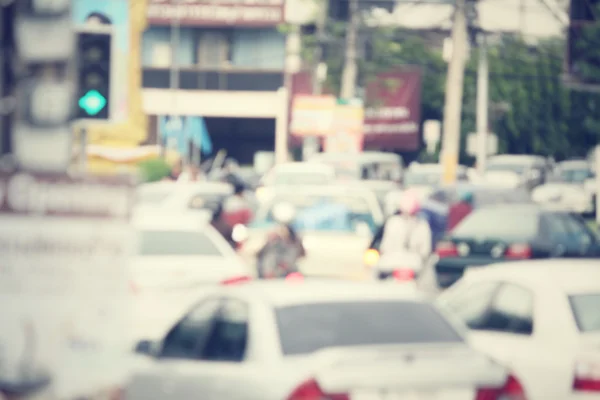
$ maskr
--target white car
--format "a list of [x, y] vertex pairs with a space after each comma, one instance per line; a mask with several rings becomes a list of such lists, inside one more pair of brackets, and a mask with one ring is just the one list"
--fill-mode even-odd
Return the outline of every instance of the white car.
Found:
[[550, 208], [577, 213], [584, 215], [594, 214], [596, 205], [594, 195], [586, 190], [583, 185], [564, 182], [552, 182], [536, 187], [532, 192], [531, 196], [533, 201]]
[[138, 244], [131, 265], [131, 282], [135, 308], [134, 313], [135, 322], [133, 335], [135, 339], [143, 334], [159, 334], [181, 311], [189, 306], [200, 292], [229, 279], [246, 276], [251, 272], [243, 261], [226, 241], [209, 223], [210, 214], [203, 216], [196, 213], [164, 213], [160, 209], [152, 210], [147, 209], [134, 215], [133, 221], [138, 237]]
[[206, 209], [213, 210], [226, 198], [233, 194], [234, 190], [233, 186], [229, 183], [217, 182], [183, 182], [161, 181], [139, 185], [137, 193], [137, 205], [143, 207], [159, 207], [176, 212], [183, 212], [191, 210]]
[[469, 338], [472, 345], [512, 369], [523, 385], [528, 400], [591, 400], [600, 398], [600, 262], [596, 260], [561, 260], [560, 259], [506, 263], [468, 270], [464, 277], [438, 298], [440, 306], [464, 321], [471, 330]]
[[363, 279], [370, 273], [363, 264], [363, 254], [370, 243], [373, 233], [384, 221], [383, 211], [375, 195], [370, 191], [352, 186], [297, 186], [284, 189], [279, 189], [270, 196], [257, 211], [254, 221], [249, 227], [247, 240], [240, 251], [249, 259], [266, 243], [266, 238], [277, 224], [272, 211], [281, 204], [289, 205], [295, 209], [296, 216], [294, 223], [302, 239], [306, 255], [299, 263], [299, 267], [302, 272], [309, 275], [330, 276]]
[[334, 168], [325, 164], [309, 162], [290, 162], [276, 165], [267, 173], [262, 178], [256, 192], [256, 196], [260, 202], [268, 197], [274, 188], [280, 186], [311, 185], [325, 185], [333, 183], [336, 178], [336, 172]]
[[250, 282], [233, 286], [224, 286], [199, 301], [159, 342], [143, 341], [137, 345], [137, 352], [150, 355], [151, 359], [134, 373], [126, 390], [129, 400], [149, 400], [170, 398], [180, 400], [212, 399], [217, 400], [330, 400], [433, 399], [439, 400], [518, 399], [519, 381], [508, 375], [505, 368], [472, 350], [462, 337], [462, 327], [444, 316], [430, 304], [391, 286], [380, 284], [307, 279], [299, 283], [277, 280]]

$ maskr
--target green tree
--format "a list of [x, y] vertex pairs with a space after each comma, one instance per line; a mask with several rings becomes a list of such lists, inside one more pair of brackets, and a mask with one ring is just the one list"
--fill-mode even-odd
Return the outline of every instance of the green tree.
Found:
[[[488, 51], [490, 71], [490, 130], [499, 136], [500, 152], [551, 155], [558, 159], [584, 155], [600, 138], [600, 119], [597, 111], [600, 107], [600, 94], [575, 92], [565, 87], [561, 80], [564, 64], [565, 42], [561, 39], [551, 39], [539, 41], [534, 45], [517, 36], [507, 35], [498, 42], [490, 45]], [[447, 66], [442, 57], [440, 49], [430, 45], [419, 33], [393, 28], [370, 28], [362, 34], [368, 37], [368, 51], [360, 57], [359, 66], [360, 70], [359, 85], [363, 87], [380, 72], [385, 72], [402, 65], [419, 65], [423, 71], [422, 106], [422, 120], [443, 118], [444, 95]], [[468, 163], [473, 160], [464, 153], [467, 134], [475, 131], [476, 82], [477, 78], [477, 49], [472, 52], [466, 68], [463, 102], [461, 161]], [[331, 24], [329, 45], [325, 60], [328, 65], [328, 79], [326, 84], [332, 93], [338, 93], [344, 58], [343, 54], [345, 29], [343, 23]], [[587, 27], [588, 44], [591, 48], [587, 59], [600, 64], [600, 25]], [[305, 60], [310, 61], [315, 42], [313, 37], [305, 36]], [[494, 112], [497, 104], [505, 104], [510, 107], [502, 113]], [[423, 159], [431, 160], [430, 155], [423, 155]]]

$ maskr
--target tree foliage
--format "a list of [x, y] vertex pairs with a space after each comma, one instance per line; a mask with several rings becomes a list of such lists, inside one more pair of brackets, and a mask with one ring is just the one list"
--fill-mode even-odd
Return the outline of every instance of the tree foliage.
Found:
[[[498, 135], [501, 152], [550, 155], [558, 159], [585, 155], [590, 148], [600, 142], [600, 94], [571, 91], [563, 85], [561, 79], [564, 64], [565, 44], [562, 39], [551, 39], [540, 41], [533, 45], [516, 36], [505, 36], [498, 42], [490, 45], [488, 50], [490, 74], [489, 88], [490, 102], [490, 130]], [[371, 28], [362, 34], [366, 50], [360, 52], [359, 67], [360, 71], [359, 86], [363, 87], [379, 73], [404, 65], [420, 65], [423, 71], [422, 104], [422, 120], [443, 118], [443, 109], [447, 66], [442, 57], [440, 46], [434, 46], [418, 33], [389, 28]], [[330, 29], [325, 61], [329, 64], [327, 85], [332, 93], [339, 93], [339, 86], [344, 59], [344, 25], [339, 23]], [[471, 54], [466, 70], [463, 100], [462, 138], [463, 150], [467, 134], [475, 131], [476, 84], [477, 74], [477, 52], [475, 48]], [[306, 36], [305, 41], [305, 60], [310, 62], [315, 43], [314, 37]], [[600, 37], [600, 25], [586, 33], [598, 41]], [[590, 51], [590, 59], [597, 56], [600, 62], [600, 46], [596, 44]], [[462, 162], [470, 162], [469, 157], [464, 152], [461, 156]], [[509, 106], [502, 113], [499, 106]], [[596, 76], [600, 79], [600, 69]]]

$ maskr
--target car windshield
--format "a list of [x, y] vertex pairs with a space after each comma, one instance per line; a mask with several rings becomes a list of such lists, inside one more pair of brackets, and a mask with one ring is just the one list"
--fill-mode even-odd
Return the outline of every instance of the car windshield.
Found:
[[517, 174], [520, 175], [524, 173], [527, 167], [526, 165], [520, 164], [503, 164], [500, 163], [496, 164], [489, 164], [486, 169], [486, 172], [491, 171], [501, 171], [512, 172]]
[[139, 249], [138, 254], [144, 256], [222, 256], [222, 252], [218, 248], [210, 237], [204, 233], [200, 232], [187, 231], [147, 230], [143, 230], [139, 232]]
[[295, 208], [296, 216], [293, 224], [299, 231], [350, 232], [355, 232], [359, 223], [366, 223], [372, 232], [377, 228], [371, 205], [365, 196], [359, 195], [308, 195], [297, 192], [277, 195], [274, 199], [259, 210], [253, 224], [254, 227], [268, 226], [276, 222], [273, 216], [273, 209], [281, 204], [291, 205]]
[[371, 301], [367, 302], [331, 302], [282, 307], [275, 310], [283, 355], [295, 355], [306, 354], [330, 347], [425, 343], [451, 343], [462, 342], [462, 338], [437, 310], [428, 304], [399, 301]]
[[600, 310], [600, 293], [593, 293], [591, 294], [574, 295], [569, 297], [569, 299], [573, 313], [579, 329], [582, 332], [596, 332], [600, 331], [600, 313], [597, 311]]
[[410, 186], [420, 185], [424, 185], [431, 186], [440, 184], [442, 176], [441, 171], [409, 171], [405, 174], [404, 181], [405, 185]]
[[583, 183], [592, 177], [592, 172], [588, 169], [565, 169], [560, 171], [559, 175], [559, 179], [564, 182], [575, 183]]
[[479, 209], [475, 211], [465, 218], [452, 232], [452, 236], [463, 238], [477, 238], [516, 239], [529, 239], [537, 235], [539, 218], [538, 214], [529, 210], [524, 210], [508, 208], [500, 208], [492, 207]]

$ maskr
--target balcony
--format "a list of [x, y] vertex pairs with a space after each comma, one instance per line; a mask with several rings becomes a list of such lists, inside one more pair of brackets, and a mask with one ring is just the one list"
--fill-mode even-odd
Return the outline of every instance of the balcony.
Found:
[[[188, 90], [252, 91], [259, 92], [268, 92], [277, 91], [283, 84], [284, 77], [282, 71], [269, 70], [270, 71], [231, 69], [201, 69], [188, 67], [179, 69], [179, 89]], [[161, 68], [143, 67], [142, 83], [143, 88], [166, 89], [171, 87], [170, 69], [166, 68]]]

